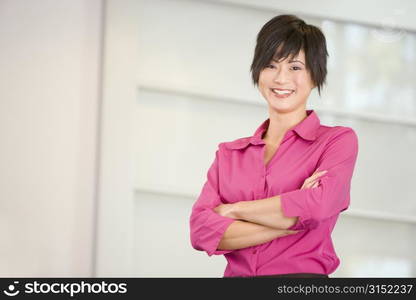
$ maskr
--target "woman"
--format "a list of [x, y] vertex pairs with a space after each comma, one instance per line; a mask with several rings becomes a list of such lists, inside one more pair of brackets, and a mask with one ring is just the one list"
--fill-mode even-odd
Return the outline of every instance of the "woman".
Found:
[[280, 15], [267, 22], [259, 32], [251, 69], [253, 81], [267, 102], [269, 118], [263, 122], [251, 136], [219, 144], [214, 161], [208, 171], [207, 179], [197, 200], [193, 205], [190, 220], [190, 234], [192, 246], [198, 250], [206, 251], [208, 255], [224, 255], [228, 262], [223, 277], [328, 277], [338, 266], [340, 261], [335, 252], [331, 238], [331, 234], [340, 213], [348, 208], [350, 201], [350, 184], [358, 152], [358, 139], [353, 129], [342, 126], [322, 126], [315, 111], [306, 109], [307, 100], [312, 89], [318, 88], [319, 95], [325, 81], [327, 54], [325, 37], [320, 29], [292, 15]]

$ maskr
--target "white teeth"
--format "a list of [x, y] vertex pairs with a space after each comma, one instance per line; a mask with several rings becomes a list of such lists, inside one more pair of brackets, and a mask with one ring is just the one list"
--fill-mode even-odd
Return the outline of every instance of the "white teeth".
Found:
[[280, 90], [272, 89], [272, 91], [280, 95], [287, 94], [289, 94], [293, 92], [292, 90]]

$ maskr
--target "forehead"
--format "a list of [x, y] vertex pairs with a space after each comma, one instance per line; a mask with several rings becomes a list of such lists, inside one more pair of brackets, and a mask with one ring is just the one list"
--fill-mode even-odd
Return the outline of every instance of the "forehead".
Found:
[[272, 57], [272, 61], [279, 62], [284, 61], [288, 61], [288, 62], [293, 60], [297, 60], [303, 62], [305, 62], [305, 56], [302, 50], [297, 54], [293, 55], [289, 54], [286, 58], [281, 57], [277, 57], [276, 55]]
[[278, 61], [283, 60], [299, 60], [303, 62], [305, 61], [305, 54], [303, 48], [301, 47], [297, 50], [296, 47], [290, 47], [290, 46], [283, 48], [285, 44], [280, 44], [276, 49], [274, 54], [272, 58], [272, 60]]

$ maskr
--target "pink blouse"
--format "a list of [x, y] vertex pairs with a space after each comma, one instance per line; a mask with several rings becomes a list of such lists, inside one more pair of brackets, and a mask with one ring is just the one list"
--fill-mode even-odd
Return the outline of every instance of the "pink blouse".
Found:
[[[265, 120], [255, 132], [253, 136], [241, 138], [233, 141], [220, 143], [214, 160], [207, 173], [207, 179], [198, 198], [193, 205], [190, 217], [190, 239], [194, 249], [207, 252], [208, 256], [217, 255], [224, 255], [227, 261], [224, 277], [239, 277], [294, 273], [310, 273], [329, 274], [335, 271], [340, 263], [332, 243], [331, 234], [340, 213], [348, 208], [350, 201], [350, 185], [358, 152], [358, 140], [355, 131], [349, 127], [321, 125], [315, 110], [307, 110], [307, 117], [286, 132], [282, 141], [274, 155], [265, 167], [264, 161], [265, 143], [262, 139], [263, 134], [268, 127], [269, 119]], [[235, 220], [218, 214], [212, 209], [223, 203], [232, 203], [249, 200], [263, 199], [280, 194], [284, 216], [299, 217], [298, 222], [288, 229], [301, 230], [296, 234], [277, 238], [269, 242], [236, 250], [217, 250], [218, 245], [228, 226]], [[319, 187], [300, 189], [304, 181], [317, 170], [328, 170], [320, 179]]]

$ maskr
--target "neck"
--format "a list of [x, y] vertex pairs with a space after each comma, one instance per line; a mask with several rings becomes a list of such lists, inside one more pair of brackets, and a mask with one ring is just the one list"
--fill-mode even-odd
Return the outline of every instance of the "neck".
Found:
[[280, 142], [283, 138], [286, 132], [291, 128], [295, 126], [307, 117], [306, 109], [303, 107], [301, 109], [287, 113], [281, 113], [269, 108], [269, 123], [268, 128], [265, 134], [264, 133], [263, 140], [268, 144], [274, 144], [272, 145], [280, 144]]

